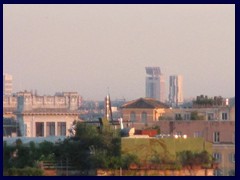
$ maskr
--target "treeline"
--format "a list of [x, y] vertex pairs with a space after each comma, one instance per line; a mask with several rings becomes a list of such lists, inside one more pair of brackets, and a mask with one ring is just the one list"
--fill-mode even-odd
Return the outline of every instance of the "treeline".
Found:
[[[3, 151], [4, 159], [4, 169], [5, 175], [10, 169], [15, 168], [20, 169], [29, 167], [40, 168], [43, 161], [54, 162], [68, 161], [71, 165], [77, 169], [83, 170], [90, 169], [103, 168], [107, 168], [116, 169], [121, 167], [121, 143], [120, 132], [116, 130], [111, 129], [110, 126], [102, 127], [98, 128], [94, 126], [82, 123], [77, 123], [76, 128], [76, 136], [67, 138], [63, 141], [61, 141], [54, 143], [46, 141], [38, 144], [31, 142], [28, 144], [23, 144], [20, 139], [17, 140], [15, 146], [4, 143]], [[7, 174], [11, 174], [10, 172]]]
[[[99, 127], [83, 123], [77, 123], [75, 136], [67, 138], [65, 140], [54, 143], [46, 141], [38, 144], [31, 142], [28, 144], [23, 144], [19, 138], [16, 142], [16, 145], [8, 145], [4, 141], [3, 154], [4, 160], [3, 165], [4, 171], [4, 175], [27, 175], [31, 176], [38, 175], [36, 176], [43, 175], [42, 166], [43, 162], [54, 162], [52, 163], [66, 162], [76, 169], [81, 171], [99, 169], [130, 169], [132, 164], [135, 164], [141, 166], [141, 163], [136, 155], [132, 154], [121, 154], [121, 141], [120, 130], [115, 130], [103, 120], [103, 125]], [[178, 154], [177, 162], [180, 163], [180, 167], [187, 165], [198, 164], [211, 166], [212, 159], [206, 151], [199, 154], [193, 154], [190, 152], [182, 152], [182, 154]], [[160, 154], [156, 154], [156, 156], [152, 159], [150, 163], [161, 164], [168, 164], [168, 162], [164, 162]]]

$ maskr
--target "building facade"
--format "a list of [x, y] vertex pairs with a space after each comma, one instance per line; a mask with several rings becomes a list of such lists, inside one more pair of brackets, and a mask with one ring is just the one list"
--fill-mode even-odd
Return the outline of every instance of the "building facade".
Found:
[[159, 67], [145, 67], [147, 75], [146, 80], [146, 97], [149, 98], [153, 98], [162, 102], [165, 102], [165, 82], [163, 74], [161, 72]]
[[172, 75], [171, 77], [170, 75], [169, 82], [169, 102], [172, 107], [177, 107], [183, 103], [183, 77], [180, 75]]
[[131, 101], [125, 104], [121, 107], [122, 111], [123, 120], [126, 122], [128, 122], [145, 125], [149, 123], [151, 123], [157, 121], [161, 115], [162, 114], [164, 114], [167, 108], [168, 110], [169, 106], [155, 99], [151, 98], [139, 98], [139, 99]]
[[[160, 128], [161, 134], [180, 135], [180, 136], [185, 135], [188, 137], [198, 138], [201, 137], [205, 139], [205, 142], [209, 142], [212, 143], [213, 150], [212, 155], [218, 165], [214, 172], [214, 175], [225, 175], [223, 176], [231, 175], [232, 172], [235, 171], [235, 121], [225, 120], [168, 120], [160, 120], [157, 124]], [[205, 144], [203, 142], [203, 150]]]
[[17, 108], [17, 96], [3, 96], [3, 118], [8, 118], [15, 117], [14, 111], [15, 112]]
[[13, 79], [12, 75], [8, 74], [3, 74], [3, 95], [6, 96], [11, 96], [13, 91]]
[[[224, 175], [224, 176], [233, 174], [235, 171], [235, 105], [231, 106], [226, 105], [207, 107], [209, 108], [186, 108], [182, 109], [178, 108], [170, 108], [166, 106], [157, 106], [157, 102], [153, 100], [143, 99], [142, 98], [129, 102], [122, 106], [122, 114], [124, 125], [125, 127], [128, 123], [128, 126], [133, 127], [137, 130], [142, 129], [154, 127], [159, 127], [160, 129], [161, 135], [165, 135], [173, 137], [175, 135], [181, 136], [186, 135], [191, 138], [204, 138], [205, 142], [212, 143], [213, 151], [212, 157], [213, 156], [218, 165], [214, 172], [215, 175]], [[205, 145], [204, 142], [202, 145], [203, 149]]]
[[78, 120], [79, 113], [78, 108], [80, 107], [82, 99], [77, 92], [68, 92], [58, 93], [53, 96], [42, 96], [34, 95], [33, 93], [25, 91], [26, 92], [19, 92], [14, 96], [4, 97], [3, 107], [5, 116], [12, 114], [14, 115], [19, 126], [19, 132], [18, 136], [32, 137], [36, 137], [59, 136], [69, 136], [69, 130], [72, 126], [74, 120]]

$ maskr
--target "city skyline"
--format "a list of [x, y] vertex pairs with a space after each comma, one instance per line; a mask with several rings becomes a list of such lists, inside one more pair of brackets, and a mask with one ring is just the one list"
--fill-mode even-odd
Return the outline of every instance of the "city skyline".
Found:
[[122, 98], [130, 100], [145, 96], [145, 66], [159, 66], [165, 78], [166, 88], [166, 96], [168, 96], [169, 76], [173, 74], [180, 74], [184, 77], [183, 93], [185, 98], [195, 97], [201, 94], [211, 96], [235, 97], [235, 5], [229, 5], [117, 5], [19, 5], [3, 4], [3, 72], [13, 75], [13, 92], [28, 90], [37, 90], [39, 94], [55, 94], [55, 92], [76, 91], [85, 99], [103, 100], [109, 90], [112, 100]]

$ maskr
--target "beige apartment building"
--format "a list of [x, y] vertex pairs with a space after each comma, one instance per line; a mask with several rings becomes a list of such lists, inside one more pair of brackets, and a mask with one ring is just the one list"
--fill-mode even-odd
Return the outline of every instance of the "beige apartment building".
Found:
[[148, 123], [156, 122], [163, 113], [164, 115], [169, 108], [169, 106], [155, 99], [151, 98], [139, 98], [139, 99], [131, 101], [125, 104], [121, 107], [121, 111], [123, 118], [124, 122], [140, 123], [138, 124], [140, 125], [144, 125]]
[[217, 169], [215, 169], [215, 175], [231, 175], [231, 173], [235, 171], [235, 105], [230, 107], [226, 105], [204, 108], [192, 108], [180, 109], [178, 108], [174, 109], [162, 104], [160, 106], [160, 102], [153, 99], [145, 98], [141, 98], [136, 100], [131, 101], [123, 105], [121, 110], [124, 124], [124, 126], [128, 126], [133, 127], [136, 129], [143, 129], [158, 126], [160, 129], [161, 134], [170, 135], [170, 136], [177, 135], [184, 136], [182, 135], [187, 135], [187, 137], [203, 137], [206, 142], [212, 143], [213, 147], [213, 156], [219, 164]]
[[167, 105], [155, 99], [149, 98], [139, 98], [139, 99], [128, 102], [121, 107], [121, 111], [123, 116], [123, 120], [126, 121], [143, 124], [142, 122], [146, 123], [150, 123], [157, 122], [161, 120], [206, 120], [213, 121], [220, 120], [227, 121], [235, 121], [235, 106], [216, 106], [205, 108], [171, 108]]

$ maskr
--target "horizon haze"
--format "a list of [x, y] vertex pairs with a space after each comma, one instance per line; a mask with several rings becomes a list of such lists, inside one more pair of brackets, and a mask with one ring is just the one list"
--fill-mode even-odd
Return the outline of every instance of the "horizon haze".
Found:
[[168, 97], [170, 75], [183, 75], [183, 95], [184, 99], [195, 97], [202, 94], [212, 96], [235, 97], [235, 4], [202, 4], [194, 5], [180, 4], [176, 5], [172, 4], [136, 4], [128, 5], [120, 4], [116, 5], [65, 4], [30, 5], [24, 4], [3, 4], [3, 73], [13, 74], [13, 91], [36, 90], [40, 96], [46, 94], [52, 95], [56, 92], [69, 91], [76, 91], [86, 100], [103, 100], [109, 91], [112, 100], [124, 98], [130, 100], [145, 97], [145, 67], [152, 66], [160, 67], [161, 71], [165, 77], [166, 85], [166, 97]]

